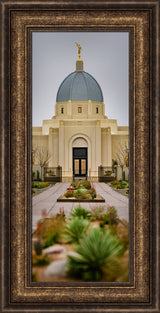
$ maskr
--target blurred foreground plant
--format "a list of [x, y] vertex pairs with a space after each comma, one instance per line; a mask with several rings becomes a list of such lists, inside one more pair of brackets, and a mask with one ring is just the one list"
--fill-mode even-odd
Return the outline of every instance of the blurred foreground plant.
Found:
[[78, 243], [80, 239], [84, 234], [86, 232], [89, 225], [89, 221], [86, 219], [81, 218], [83, 217], [79, 217], [75, 216], [72, 220], [69, 220], [66, 226], [65, 233], [65, 239], [66, 239], [68, 243]]
[[[79, 244], [75, 250], [76, 254], [71, 256], [70, 254], [68, 257], [69, 260], [68, 265], [68, 275], [72, 277], [79, 278], [86, 280], [93, 281], [97, 281], [101, 280], [106, 273], [107, 266], [110, 266], [115, 259], [117, 257], [123, 254], [124, 250], [123, 246], [115, 236], [111, 235], [110, 231], [108, 230], [104, 232], [99, 228], [91, 228], [87, 235], [83, 235], [83, 237], [79, 240]], [[107, 282], [107, 276], [106, 279]]]

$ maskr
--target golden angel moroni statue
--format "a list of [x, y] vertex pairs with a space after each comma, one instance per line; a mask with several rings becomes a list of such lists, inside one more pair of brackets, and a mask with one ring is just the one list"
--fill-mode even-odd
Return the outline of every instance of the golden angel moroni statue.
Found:
[[75, 42], [78, 48], [78, 51], [79, 59], [81, 59], [81, 49], [82, 49], [81, 45], [76, 42]]

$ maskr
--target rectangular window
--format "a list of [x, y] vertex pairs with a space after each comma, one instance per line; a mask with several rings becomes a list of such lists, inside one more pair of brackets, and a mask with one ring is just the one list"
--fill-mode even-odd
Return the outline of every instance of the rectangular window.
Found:
[[81, 159], [81, 174], [84, 175], [86, 174], [86, 159]]
[[96, 113], [98, 113], [98, 107], [96, 107]]
[[77, 175], [79, 174], [79, 159], [75, 159], [74, 162], [74, 174]]
[[65, 113], [64, 112], [64, 108], [61, 108], [61, 114]]
[[78, 107], [78, 113], [82, 113], [82, 107]]

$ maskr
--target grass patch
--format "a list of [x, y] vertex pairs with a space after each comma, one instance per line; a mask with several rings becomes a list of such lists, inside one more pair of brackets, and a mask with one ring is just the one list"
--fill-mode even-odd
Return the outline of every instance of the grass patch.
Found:
[[32, 188], [42, 189], [43, 188], [49, 187], [51, 185], [47, 182], [35, 182], [37, 183], [33, 182], [32, 184]]

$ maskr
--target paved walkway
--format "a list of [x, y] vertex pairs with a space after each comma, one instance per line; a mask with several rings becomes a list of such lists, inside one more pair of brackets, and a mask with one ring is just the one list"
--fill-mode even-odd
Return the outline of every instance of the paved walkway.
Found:
[[65, 193], [68, 186], [69, 188], [70, 183], [58, 183], [39, 194], [33, 196], [32, 205], [32, 226], [33, 232], [36, 228], [38, 220], [40, 220], [42, 211], [46, 209], [47, 216], [54, 215], [58, 213], [60, 208], [63, 208], [66, 216], [68, 216], [72, 208], [76, 207], [79, 204], [89, 210], [92, 207], [99, 205], [103, 205], [114, 206], [117, 210], [119, 218], [124, 219], [128, 221], [129, 219], [129, 198], [124, 195], [119, 194], [118, 192], [113, 190], [111, 187], [104, 183], [95, 182], [94, 184], [97, 192], [100, 195], [105, 199], [105, 203], [75, 203], [71, 202], [65, 203], [61, 202], [57, 202], [57, 198], [61, 195]]

